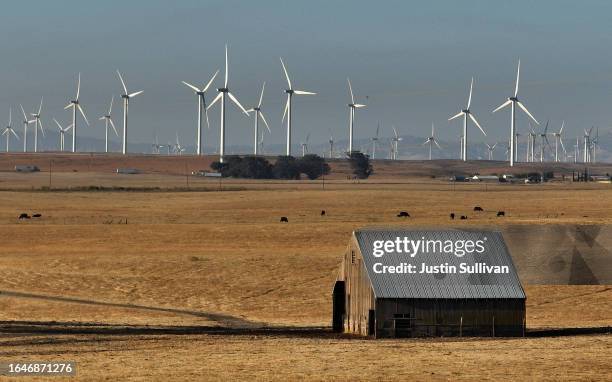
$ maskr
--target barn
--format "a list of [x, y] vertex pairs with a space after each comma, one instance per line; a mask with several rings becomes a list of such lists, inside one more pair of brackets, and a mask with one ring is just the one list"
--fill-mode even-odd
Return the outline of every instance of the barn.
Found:
[[525, 307], [526, 297], [501, 232], [463, 229], [433, 230], [380, 229], [361, 229], [353, 232], [342, 261], [333, 290], [332, 324], [335, 331], [379, 338], [403, 337], [458, 336], [523, 336], [525, 328]]

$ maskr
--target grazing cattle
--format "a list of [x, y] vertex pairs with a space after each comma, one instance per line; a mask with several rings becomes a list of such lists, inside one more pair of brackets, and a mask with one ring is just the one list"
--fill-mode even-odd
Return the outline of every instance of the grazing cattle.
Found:
[[462, 220], [466, 220], [469, 218], [467, 216], [463, 215], [459, 218]]
[[497, 217], [505, 216], [505, 211], [498, 211], [497, 213]]
[[327, 215], [326, 214], [326, 211], [325, 210], [321, 210], [321, 211], [320, 215], [323, 216]]
[[287, 222], [288, 224], [288, 218], [284, 216], [280, 218], [280, 222]]
[[405, 211], [400, 211], [397, 216], [398, 217], [410, 217], [409, 213]]
[[37, 214], [33, 214], [32, 217], [35, 218], [40, 218], [42, 215], [39, 213], [35, 213]]
[[455, 218], [455, 214], [454, 213], [450, 213], [450, 219], [454, 220]]
[[473, 209], [473, 211], [483, 211], [482, 207], [478, 206], [475, 206]]
[[19, 219], [30, 219], [30, 216], [26, 213], [22, 213], [19, 215]]

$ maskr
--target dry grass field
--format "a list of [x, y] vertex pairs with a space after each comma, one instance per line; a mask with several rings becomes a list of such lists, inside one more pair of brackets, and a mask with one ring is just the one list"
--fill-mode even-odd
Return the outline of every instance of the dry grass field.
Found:
[[[331, 291], [340, 257], [353, 229], [367, 225], [500, 225], [493, 212], [472, 217], [471, 208], [478, 203], [488, 211], [507, 210], [503, 223], [539, 224], [562, 223], [612, 223], [612, 197], [610, 185], [455, 185], [423, 178], [418, 181], [390, 176], [357, 183], [336, 174], [325, 186], [320, 182], [264, 182], [224, 181], [222, 193], [215, 180], [191, 179], [190, 191], [67, 191], [68, 187], [96, 185], [118, 186], [116, 174], [81, 171], [54, 173], [56, 191], [39, 191], [49, 174], [0, 174], [0, 202], [0, 360], [77, 360], [80, 380], [390, 380], [559, 379], [607, 380], [611, 374], [612, 337], [595, 329], [612, 326], [612, 286], [526, 285], [528, 339], [472, 339], [374, 340], [334, 335], [328, 329], [331, 313]], [[179, 187], [185, 175], [149, 173], [119, 181], [123, 187]], [[449, 211], [471, 215], [469, 221], [449, 221]], [[20, 212], [42, 213], [41, 219], [17, 220]], [[412, 218], [401, 221], [395, 217], [398, 210], [409, 210]], [[279, 216], [288, 216], [289, 224], [280, 224]]]

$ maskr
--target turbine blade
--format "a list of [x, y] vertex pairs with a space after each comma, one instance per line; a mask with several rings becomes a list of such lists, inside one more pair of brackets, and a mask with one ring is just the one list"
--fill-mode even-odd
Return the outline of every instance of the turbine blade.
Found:
[[425, 145], [430, 142], [430, 139], [428, 139], [421, 145]]
[[219, 70], [217, 70], [213, 75], [209, 81], [202, 90], [202, 92], [206, 92], [218, 74], [219, 72]]
[[[112, 119], [110, 117], [108, 120], [115, 133], [117, 137], [119, 136], [115, 125]], [[72, 127], [71, 125], [70, 127]]]
[[15, 137], [15, 138], [19, 140], [19, 137], [16, 132], [12, 129], [10, 129], [10, 131]]
[[108, 114], [110, 116], [112, 112], [112, 110], [114, 99], [114, 95], [112, 95], [110, 104]]
[[193, 85], [189, 83], [185, 82], [187, 81], [182, 81], [182, 83], [190, 88], [195, 92], [200, 92], [200, 89], [199, 89]]
[[462, 110], [461, 112], [460, 112], [457, 114], [448, 119], [450, 121], [455, 119], [458, 118], [464, 114]]
[[535, 123], [539, 125], [539, 123], [527, 109], [520, 101], [517, 101], [518, 106], [532, 119]]
[[295, 90], [294, 93], [298, 95], [315, 95], [318, 93], [312, 92], [299, 90]]
[[99, 120], [105, 120], [106, 118], [106, 116], [103, 116], [98, 119]]
[[218, 93], [218, 94], [213, 100], [207, 107], [206, 109], [208, 110], [209, 109], [221, 98], [223, 93], [221, 92]]
[[53, 118], [53, 120], [56, 124], [60, 130], [63, 130], [63, 128], [55, 118]]
[[393, 131], [396, 139], [397, 137], [398, 139], [398, 135], [397, 131], [393, 125], [392, 127]]
[[562, 126], [558, 134], [560, 134], [558, 135], [562, 134], [564, 127], [565, 121], [563, 121], [562, 124]]
[[145, 91], [140, 90], [142, 91], [139, 91], [132, 93], [128, 95], [128, 98], [132, 98], [138, 95], [143, 93]]
[[292, 85], [287, 71], [284, 63], [281, 56], [280, 60], [287, 80], [289, 89], [292, 89]]
[[563, 141], [561, 137], [559, 137], [559, 140], [562, 148], [565, 154], [566, 151]]
[[265, 80], [263, 83], [261, 92], [259, 101], [258, 106], [258, 108], [260, 108], [262, 104], [263, 98], [265, 87]]
[[81, 78], [81, 74], [79, 71], [78, 76], [77, 89], [76, 96], [75, 100], [79, 101], [80, 89]]
[[354, 107], [357, 108], [363, 108], [367, 106], [364, 104], [354, 104]]
[[245, 109], [231, 92], [227, 92], [228, 95], [231, 100], [247, 115], [249, 115], [249, 114], [246, 109]]
[[438, 144], [437, 140], [434, 139], [433, 141], [436, 146], [441, 150], [442, 150], [442, 147]]
[[284, 121], [288, 110], [289, 104], [289, 95], [288, 95], [286, 104], [284, 110], [282, 120], [283, 123]]
[[515, 88], [514, 97], [516, 98], [518, 94], [519, 85], [520, 71], [520, 58], [518, 61], [517, 74]]
[[41, 100], [38, 111], [38, 115], [40, 115], [42, 110], [43, 101], [43, 97], [41, 97]]
[[207, 110], [208, 110], [205, 106], [204, 108], [204, 112], [206, 120], [207, 128], [208, 129], [210, 129], [210, 124]]
[[262, 119], [262, 120], [270, 133], [271, 133], [271, 130], [267, 121], [263, 113], [260, 110], [259, 114]]
[[493, 110], [493, 114], [494, 113], [502, 109], [511, 104], [512, 101], [511, 100], [507, 100], [507, 101], [500, 105], [500, 106]]
[[224, 81], [225, 86], [223, 87], [227, 88], [228, 84], [228, 48], [226, 43], [225, 48], [225, 83]]
[[351, 83], [349, 78], [347, 78], [347, 80], [349, 88], [351, 100], [352, 105], [353, 104], [355, 103], [354, 96], [352, 89]]
[[73, 106], [73, 105], [74, 104], [70, 103], [64, 107], [64, 110], [66, 110]]
[[85, 114], [83, 109], [80, 104], [77, 104], [78, 109], [81, 114], [85, 120], [88, 126], [90, 125], [88, 120]]
[[22, 105], [20, 103], [20, 108], [22, 112], [24, 119], [24, 121], [28, 121], [29, 124], [28, 116], [27, 118], [27, 116]]
[[9, 121], [8, 126], [10, 127], [12, 124], [12, 107], [9, 107]]
[[125, 83], [120, 72], [117, 69], [117, 73], [121, 82], [122, 86], [124, 90], [124, 94], [128, 94], [127, 88]]
[[469, 96], [466, 110], [467, 109], [469, 110], [471, 103], [473, 87], [474, 79], [472, 76], [471, 82]]
[[480, 125], [476, 119], [473, 115], [473, 114], [470, 113], [468, 114], [471, 119], [476, 125], [485, 136], [486, 136], [486, 133]]

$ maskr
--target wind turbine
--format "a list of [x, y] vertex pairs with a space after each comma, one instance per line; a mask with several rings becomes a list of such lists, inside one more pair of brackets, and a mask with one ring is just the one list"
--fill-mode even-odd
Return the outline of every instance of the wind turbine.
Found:
[[527, 147], [526, 158], [526, 162], [534, 162], [534, 154], [536, 138], [537, 134], [536, 134], [534, 129], [530, 122], [529, 123], [530, 130], [527, 136]]
[[249, 115], [245, 108], [243, 107], [237, 99], [230, 91], [228, 85], [228, 49], [226, 44], [225, 49], [225, 71], [224, 86], [217, 89], [219, 93], [212, 102], [206, 109], [210, 109], [217, 101], [221, 100], [221, 104], [220, 111], [221, 114], [220, 119], [220, 146], [219, 153], [220, 163], [224, 163], [225, 145], [225, 137], [226, 121], [225, 114], [226, 96], [230, 98], [234, 104], [240, 108], [247, 116]]
[[59, 140], [60, 146], [60, 151], [64, 153], [65, 141], [65, 133], [69, 131], [69, 130], [74, 126], [70, 125], [64, 128], [56, 119], [53, 119], [54, 123], [55, 122], [58, 127], [59, 132], [60, 136], [60, 142]]
[[514, 162], [515, 162], [517, 158], [514, 158], [514, 151], [516, 127], [516, 106], [518, 105], [535, 123], [539, 125], [539, 123], [527, 109], [518, 99], [518, 95], [520, 72], [520, 59], [519, 59], [517, 71], [517, 76], [516, 80], [514, 96], [508, 97], [507, 101], [492, 111], [494, 113], [504, 108], [509, 105], [511, 106], [511, 124], [510, 141], [511, 147], [510, 166], [514, 166]]
[[260, 139], [259, 144], [260, 148], [260, 152], [263, 156], [264, 152], [264, 131], [262, 131], [260, 135]]
[[27, 152], [27, 129], [29, 124], [34, 122], [34, 120], [29, 120], [26, 114], [22, 105], [20, 103], [20, 108], [22, 112], [23, 118], [24, 133], [23, 138], [24, 136], [24, 147], [23, 152]]
[[559, 142], [564, 152], [566, 152], [562, 138], [562, 134], [564, 127], [564, 122], [565, 124], [564, 120], [560, 129], [558, 132], [553, 132], [552, 134], [555, 138], [555, 162], [559, 162], [558, 150]]
[[515, 135], [514, 155], [514, 159], [515, 157], [517, 162], [518, 162], [519, 142], [519, 137], [522, 135], [518, 132], [516, 132]]
[[590, 136], [592, 132], [593, 128], [592, 126], [591, 128], [588, 132], [585, 128], [584, 130], [584, 134], [583, 139], [584, 143], [583, 154], [583, 159], [584, 163], [590, 163], [591, 161], [591, 141]]
[[[268, 131], [271, 133], [269, 126], [261, 109], [265, 87], [265, 83], [264, 81], [262, 88], [260, 96], [258, 105], [246, 111], [249, 112], [255, 111], [254, 140], [254, 155], [258, 155], [258, 147], [259, 125], [260, 116], [265, 125]], [[263, 138], [263, 132], [262, 135]]]
[[492, 146], [487, 143], [486, 143], [488, 154], [488, 160], [492, 160], [493, 156], [493, 152], [495, 148], [497, 145], [497, 143], [493, 144], [493, 146]]
[[547, 136], [547, 131], [549, 123], [549, 121], [546, 122], [545, 129], [539, 134], [540, 136], [540, 162], [544, 162], [544, 153], [545, 149], [544, 146], [546, 143], [549, 147], [550, 145]]
[[160, 149], [164, 147], [164, 145], [160, 145], [158, 142], [158, 138], [156, 134], [155, 135], [154, 139], [155, 143], [152, 144], [152, 148], [153, 154], [160, 154]]
[[41, 119], [42, 106], [43, 102], [43, 97], [41, 97], [41, 102], [38, 111], [39, 112], [33, 113], [30, 114], [34, 117], [35, 129], [34, 140], [34, 153], [38, 152], [38, 129], [40, 128], [42, 135], [43, 133], [43, 137], [45, 136], [44, 131], [44, 130]]
[[76, 96], [75, 99], [70, 101], [69, 103], [64, 109], [72, 108], [72, 128], [73, 126], [72, 133], [72, 153], [76, 152], [77, 148], [76, 142], [77, 126], [77, 115], [76, 111], [78, 109], [89, 127], [89, 123], [85, 115], [84, 111], [79, 102], [80, 86], [81, 79], [81, 75], [79, 72], [78, 77]]
[[288, 83], [288, 89], [284, 90], [287, 95], [287, 99], [283, 115], [282, 121], [284, 121], [286, 115], [287, 117], [287, 140], [286, 155], [289, 156], [291, 155], [291, 133], [292, 111], [292, 97], [294, 94], [299, 95], [314, 95], [317, 93], [307, 91], [299, 90], [294, 90], [291, 83], [288, 73], [282, 58], [280, 58], [281, 64]]
[[592, 156], [591, 160], [593, 164], [594, 163], [596, 162], [596, 157], [598, 145], [599, 133], [599, 127], [597, 127], [596, 130], [596, 135], [594, 139], [592, 140], [591, 145]]
[[176, 132], [176, 142], [174, 150], [177, 155], [182, 155], [182, 153], [186, 151], [186, 148], [181, 145], [179, 139], [178, 132]]
[[574, 146], [574, 163], [578, 163], [578, 159], [580, 155], [580, 148], [579, 143], [580, 137], [577, 137], [576, 139], [576, 143]]
[[355, 109], [367, 107], [365, 104], [359, 104], [355, 103], [355, 100], [350, 80], [351, 79], [347, 78], [351, 100], [351, 103], [348, 104], [349, 110], [349, 156], [351, 152], [352, 154], [353, 148], [354, 125], [355, 113]]
[[404, 139], [398, 135], [397, 131], [393, 125], [392, 127], [394, 134], [394, 138], [393, 136], [391, 140], [392, 152], [392, 159], [395, 160], [397, 159], [398, 149], [398, 142]]
[[9, 108], [9, 121], [2, 134], [2, 135], [6, 135], [6, 150], [7, 154], [9, 152], [10, 138], [11, 134], [14, 135], [19, 141], [19, 137], [12, 127], [12, 108]]
[[99, 120], [104, 120], [105, 122], [105, 152], [108, 153], [109, 149], [108, 133], [109, 127], [109, 123], [118, 138], [118, 133], [115, 125], [112, 119], [112, 110], [114, 99], [114, 94], [111, 98], [111, 100], [109, 108], [108, 113], [99, 118]]
[[190, 88], [194, 91], [198, 98], [198, 109], [197, 130], [196, 155], [202, 155], [202, 114], [204, 112], [206, 118], [207, 128], [210, 128], [206, 105], [205, 97], [205, 93], [208, 89], [216, 77], [219, 71], [217, 70], [213, 75], [207, 84], [201, 89], [189, 83], [182, 81], [182, 83]]
[[124, 92], [121, 96], [123, 99], [124, 110], [123, 119], [123, 128], [122, 151], [123, 155], [127, 154], [127, 140], [128, 124], [128, 120], [129, 100], [134, 97], [144, 92], [143, 91], [139, 91], [131, 93], [128, 92], [125, 82], [122, 77], [120, 72], [117, 69], [117, 73], [121, 82]]
[[432, 160], [432, 147], [434, 143], [440, 150], [442, 149], [440, 145], [439, 146], [438, 141], [435, 137], [435, 132], [434, 125], [432, 122], [432, 127], [431, 136], [427, 138], [427, 140], [422, 144], [424, 145], [429, 144], [429, 160]]
[[377, 126], [376, 132], [375, 136], [371, 138], [372, 144], [372, 159], [375, 159], [376, 155], [376, 149], [377, 143], [379, 140], [379, 136], [380, 122]]
[[476, 119], [470, 110], [470, 109], [474, 79], [472, 78], [470, 87], [470, 91], [466, 108], [462, 110], [457, 114], [448, 119], [450, 121], [463, 116], [463, 134], [462, 157], [462, 161], [467, 161], [467, 136], [468, 116], [480, 130], [486, 136], [485, 132]]
[[311, 133], [307, 134], [305, 141], [301, 143], [302, 152], [302, 156], [305, 156], [308, 151], [308, 145], [310, 134]]
[[329, 141], [328, 141], [330, 146], [329, 151], [329, 157], [330, 159], [333, 158], [333, 154], [334, 142], [333, 135], [331, 135], [331, 131], [330, 130], [330, 136]]

